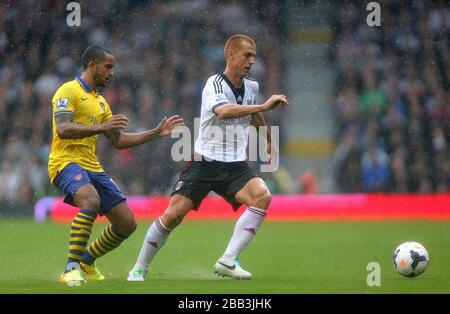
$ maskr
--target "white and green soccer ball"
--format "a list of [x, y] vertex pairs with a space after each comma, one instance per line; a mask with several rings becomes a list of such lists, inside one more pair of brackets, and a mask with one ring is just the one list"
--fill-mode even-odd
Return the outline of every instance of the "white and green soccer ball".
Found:
[[427, 251], [423, 245], [419, 243], [415, 242], [405, 242], [400, 245], [395, 249], [393, 257], [393, 262], [394, 266], [399, 273], [403, 276], [408, 277], [416, 277], [424, 273], [427, 268], [429, 264], [429, 255]]

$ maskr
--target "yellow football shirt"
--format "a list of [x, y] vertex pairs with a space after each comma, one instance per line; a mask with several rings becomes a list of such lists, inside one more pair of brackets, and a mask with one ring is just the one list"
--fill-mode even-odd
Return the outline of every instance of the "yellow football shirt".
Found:
[[98, 135], [88, 137], [81, 139], [61, 139], [56, 132], [55, 116], [62, 113], [66, 113], [73, 114], [73, 122], [84, 125], [101, 124], [112, 117], [112, 113], [108, 104], [105, 100], [97, 91], [93, 90], [79, 77], [74, 80], [63, 84], [56, 92], [52, 100], [53, 116], [53, 137], [50, 155], [49, 154], [48, 173], [52, 183], [56, 176], [68, 163], [76, 163], [85, 169], [97, 172], [102, 172], [104, 171], [97, 158], [95, 151], [96, 143]]

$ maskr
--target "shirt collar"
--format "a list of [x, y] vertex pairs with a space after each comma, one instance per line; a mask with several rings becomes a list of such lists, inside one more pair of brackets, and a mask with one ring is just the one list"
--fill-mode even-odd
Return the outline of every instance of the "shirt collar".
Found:
[[89, 93], [93, 91], [92, 90], [89, 86], [81, 77], [82, 76], [77, 76], [74, 78], [78, 81], [85, 91]]

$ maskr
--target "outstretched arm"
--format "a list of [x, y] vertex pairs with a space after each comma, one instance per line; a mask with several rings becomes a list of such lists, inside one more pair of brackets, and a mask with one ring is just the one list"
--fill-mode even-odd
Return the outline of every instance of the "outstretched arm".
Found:
[[128, 123], [128, 119], [123, 115], [117, 115], [112, 117], [111, 119], [104, 123], [99, 125], [84, 125], [77, 123], [73, 122], [73, 113], [61, 113], [55, 116], [56, 125], [56, 129], [58, 136], [62, 139], [80, 139], [85, 138], [96, 135], [103, 132], [108, 131], [124, 129]]
[[272, 95], [264, 104], [258, 105], [247, 105], [243, 106], [238, 104], [227, 104], [214, 108], [213, 111], [219, 118], [224, 119], [236, 118], [244, 116], [251, 114], [254, 114], [274, 109], [279, 105], [287, 105], [288, 103], [286, 96], [282, 95]]
[[108, 138], [116, 149], [124, 149], [140, 145], [149, 141], [155, 138], [170, 135], [173, 129], [178, 126], [184, 125], [183, 119], [176, 115], [175, 115], [168, 118], [166, 117], [160, 122], [156, 128], [149, 130], [137, 133], [127, 133], [123, 132], [118, 129], [113, 130], [104, 132], [104, 133]]

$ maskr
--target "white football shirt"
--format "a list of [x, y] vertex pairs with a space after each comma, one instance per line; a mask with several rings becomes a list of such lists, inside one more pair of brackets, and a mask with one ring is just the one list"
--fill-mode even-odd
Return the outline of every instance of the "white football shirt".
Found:
[[246, 150], [248, 142], [248, 129], [250, 125], [251, 115], [230, 119], [220, 119], [213, 111], [216, 107], [228, 104], [251, 105], [257, 103], [257, 98], [259, 86], [257, 81], [245, 77], [241, 88], [235, 88], [224, 74], [210, 76], [202, 92], [202, 101], [199, 134], [195, 142], [195, 152], [204, 156], [210, 159], [226, 162], [245, 161], [247, 158]]

